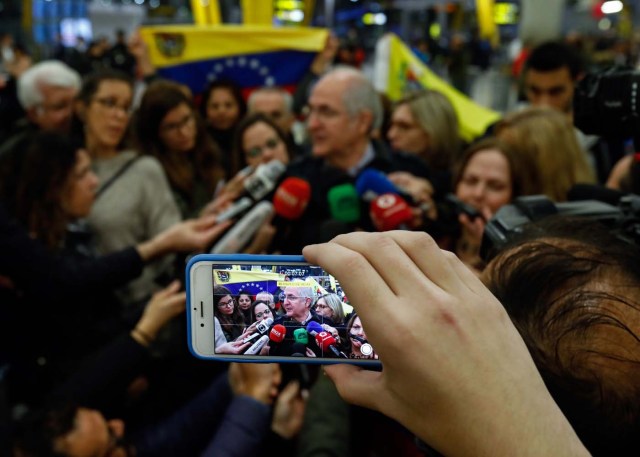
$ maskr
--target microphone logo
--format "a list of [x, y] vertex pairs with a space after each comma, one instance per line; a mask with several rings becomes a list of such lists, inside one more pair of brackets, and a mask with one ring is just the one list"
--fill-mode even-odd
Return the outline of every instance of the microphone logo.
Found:
[[386, 209], [390, 208], [396, 204], [397, 203], [397, 199], [395, 195], [393, 194], [384, 194], [380, 196], [379, 196], [377, 200], [377, 205], [382, 209]]

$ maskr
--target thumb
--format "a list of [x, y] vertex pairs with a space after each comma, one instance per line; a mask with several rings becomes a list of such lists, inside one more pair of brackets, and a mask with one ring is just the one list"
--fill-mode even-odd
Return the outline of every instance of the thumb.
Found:
[[280, 399], [286, 403], [290, 403], [297, 397], [300, 392], [300, 384], [298, 380], [293, 380], [286, 385], [284, 389], [280, 393]]

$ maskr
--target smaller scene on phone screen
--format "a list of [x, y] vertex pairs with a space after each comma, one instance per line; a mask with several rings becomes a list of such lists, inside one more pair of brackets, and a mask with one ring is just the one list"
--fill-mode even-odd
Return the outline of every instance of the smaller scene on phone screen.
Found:
[[216, 354], [226, 354], [256, 356], [375, 360], [379, 357], [368, 340], [361, 321], [336, 279], [317, 266], [283, 265], [213, 265], [212, 271], [213, 279], [214, 335]]

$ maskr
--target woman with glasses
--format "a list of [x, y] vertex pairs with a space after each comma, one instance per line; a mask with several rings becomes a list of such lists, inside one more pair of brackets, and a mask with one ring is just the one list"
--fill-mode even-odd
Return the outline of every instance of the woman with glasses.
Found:
[[275, 319], [274, 313], [269, 305], [266, 301], [261, 300], [257, 300], [252, 304], [251, 311], [251, 319], [252, 323], [263, 321], [269, 318]]
[[229, 289], [224, 286], [215, 286], [213, 299], [214, 309], [214, 316], [219, 322], [227, 342], [233, 341], [243, 334], [245, 327], [244, 318], [239, 308], [236, 304], [235, 298]]
[[327, 293], [317, 297], [312, 307], [318, 316], [319, 315], [332, 325], [323, 322], [322, 327], [334, 337], [339, 344], [346, 340], [345, 314], [343, 309], [342, 302], [337, 294], [331, 293]]
[[169, 181], [175, 199], [183, 218], [196, 216], [211, 199], [219, 182], [224, 178], [224, 172], [218, 147], [207, 134], [205, 126], [193, 105], [191, 99], [180, 85], [167, 81], [158, 81], [150, 85], [141, 100], [133, 126], [138, 149], [141, 153], [155, 157], [162, 165]]
[[287, 145], [287, 139], [285, 134], [269, 117], [262, 113], [255, 113], [247, 116], [238, 126], [236, 133], [234, 144], [235, 153], [243, 157], [246, 164], [255, 168], [261, 164], [270, 162], [272, 160], [278, 160], [286, 165], [289, 162], [291, 155]]
[[[76, 122], [100, 183], [91, 212], [86, 220], [95, 237], [95, 246], [100, 254], [107, 254], [150, 239], [181, 220], [180, 213], [173, 198], [163, 169], [154, 157], [141, 156], [128, 147], [127, 134], [132, 109], [133, 87], [131, 78], [120, 72], [106, 70], [88, 76], [84, 81], [76, 101]], [[124, 306], [123, 312], [124, 318], [133, 322], [152, 294], [160, 288], [155, 279], [172, 273], [173, 257], [166, 257], [147, 266], [140, 277], [117, 293]]]

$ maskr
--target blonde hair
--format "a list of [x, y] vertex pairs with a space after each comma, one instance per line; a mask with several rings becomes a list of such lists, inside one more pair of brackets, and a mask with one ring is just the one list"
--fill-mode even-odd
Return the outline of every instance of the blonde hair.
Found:
[[439, 170], [449, 170], [460, 154], [461, 143], [458, 131], [458, 119], [454, 107], [446, 96], [436, 90], [424, 90], [403, 98], [396, 106], [407, 104], [416, 121], [429, 138], [429, 148], [422, 155], [430, 166]]
[[517, 154], [525, 155], [529, 162], [537, 166], [530, 172], [535, 192], [546, 195], [555, 201], [565, 201], [570, 188], [577, 183], [596, 183], [594, 173], [587, 160], [585, 153], [579, 145], [574, 129], [565, 115], [549, 108], [535, 107], [508, 115], [497, 127], [496, 136], [511, 146]]

